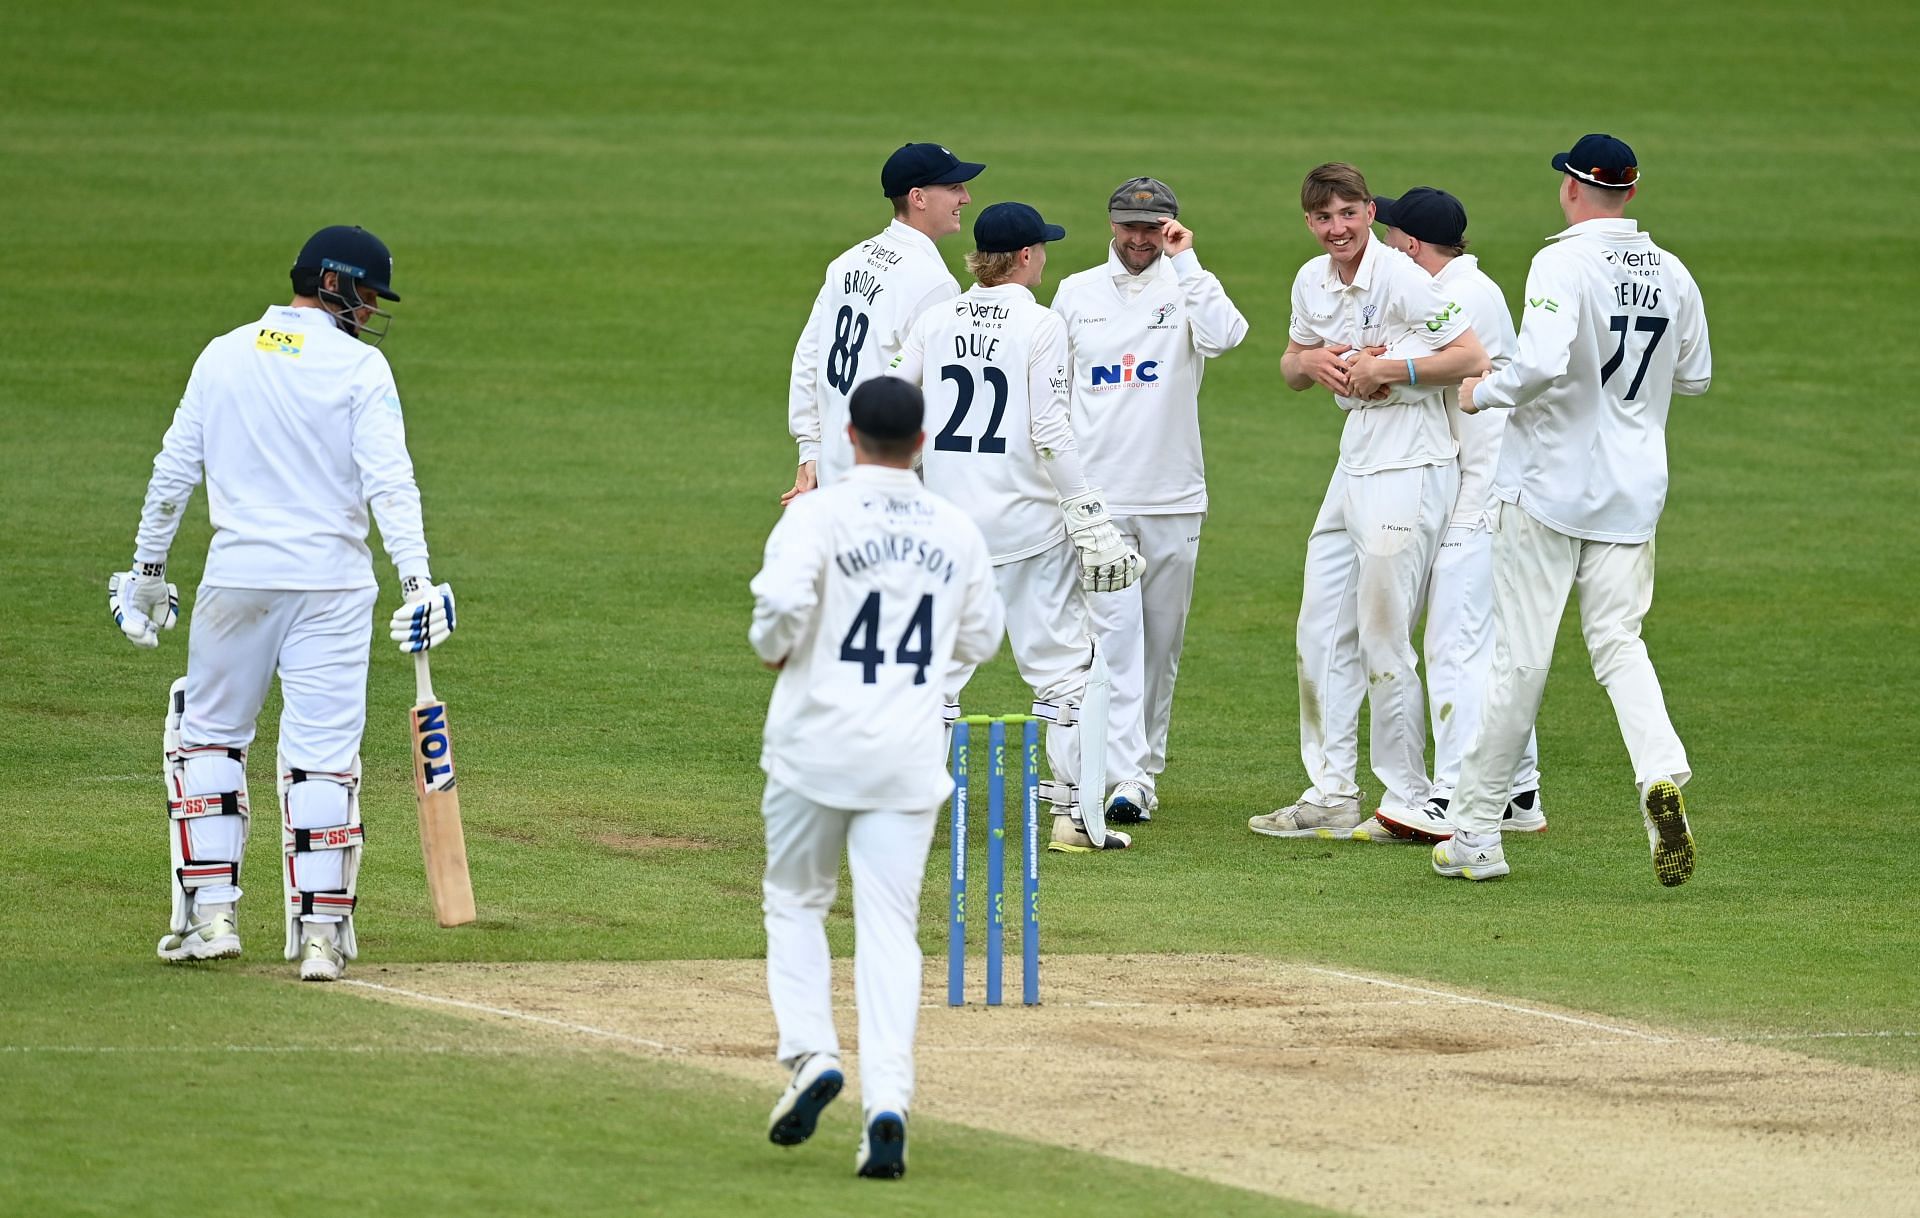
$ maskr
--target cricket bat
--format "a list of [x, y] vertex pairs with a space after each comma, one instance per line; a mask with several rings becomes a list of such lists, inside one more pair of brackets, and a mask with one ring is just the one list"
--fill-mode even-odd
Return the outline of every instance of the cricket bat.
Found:
[[430, 897], [439, 926], [456, 926], [475, 921], [476, 913], [468, 867], [446, 708], [433, 692], [427, 651], [416, 652], [416, 702], [410, 712], [414, 771], [420, 835]]

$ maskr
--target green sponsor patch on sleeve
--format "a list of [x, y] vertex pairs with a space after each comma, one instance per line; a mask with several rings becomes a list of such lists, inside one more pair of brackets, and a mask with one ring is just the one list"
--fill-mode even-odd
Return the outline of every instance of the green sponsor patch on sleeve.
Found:
[[1550, 298], [1542, 297], [1528, 297], [1528, 303], [1529, 307], [1541, 308], [1548, 312], [1557, 312], [1559, 308], [1557, 302]]

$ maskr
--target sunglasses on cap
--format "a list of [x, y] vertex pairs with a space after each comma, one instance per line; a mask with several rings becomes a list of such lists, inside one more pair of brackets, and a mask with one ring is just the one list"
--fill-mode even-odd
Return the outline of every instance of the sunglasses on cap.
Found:
[[1612, 168], [1596, 166], [1584, 171], [1569, 167], [1568, 172], [1580, 179], [1596, 185], [1618, 188], [1623, 188], [1635, 185], [1638, 179], [1638, 167], [1630, 165], [1625, 167]]

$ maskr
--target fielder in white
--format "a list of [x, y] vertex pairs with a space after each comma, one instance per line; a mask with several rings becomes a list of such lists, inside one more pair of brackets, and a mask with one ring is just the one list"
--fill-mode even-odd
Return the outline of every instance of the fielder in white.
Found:
[[1505, 369], [1461, 388], [1462, 410], [1513, 410], [1494, 487], [1501, 503], [1494, 544], [1495, 662], [1480, 729], [1465, 756], [1448, 816], [1457, 832], [1433, 849], [1433, 868], [1442, 875], [1482, 880], [1510, 873], [1498, 835], [1506, 792], [1543, 695], [1558, 626], [1570, 591], [1578, 588], [1581, 623], [1596, 677], [1609, 694], [1631, 762], [1656, 876], [1664, 886], [1682, 885], [1694, 870], [1694, 846], [1680, 791], [1691, 771], [1639, 630], [1654, 592], [1654, 536], [1668, 487], [1665, 429], [1673, 394], [1702, 395], [1712, 380], [1708, 327], [1698, 288], [1680, 259], [1659, 247], [1623, 213], [1640, 180], [1636, 157], [1624, 141], [1595, 133], [1551, 160], [1563, 175], [1558, 198], [1568, 226], [1531, 262], [1517, 359]]
[[[1445, 814], [1457, 781], [1461, 757], [1477, 729], [1493, 659], [1492, 527], [1498, 504], [1491, 487], [1509, 414], [1497, 410], [1468, 415], [1458, 409], [1457, 390], [1444, 390], [1459, 446], [1460, 488], [1429, 577], [1424, 644], [1430, 719], [1434, 740], [1433, 786], [1424, 812], [1428, 833], [1402, 841], [1439, 841], [1452, 833]], [[1461, 303], [1495, 373], [1512, 361], [1518, 340], [1503, 294], [1466, 251], [1467, 212], [1458, 199], [1443, 190], [1421, 186], [1395, 197], [1375, 196], [1376, 220], [1387, 228], [1385, 242], [1433, 276], [1449, 297]], [[1501, 821], [1502, 832], [1545, 832], [1546, 820], [1538, 789], [1537, 746], [1530, 731]]]
[[[1302, 601], [1296, 632], [1302, 761], [1312, 784], [1292, 805], [1249, 819], [1249, 828], [1269, 836], [1383, 839], [1390, 826], [1412, 832], [1431, 791], [1425, 763], [1425, 712], [1412, 635], [1429, 571], [1458, 492], [1457, 451], [1443, 389], [1486, 367], [1486, 355], [1461, 306], [1406, 256], [1371, 238], [1374, 204], [1362, 174], [1351, 165], [1329, 162], [1309, 172], [1300, 196], [1308, 227], [1326, 252], [1303, 265], [1293, 284], [1291, 332], [1281, 366], [1286, 385], [1297, 392], [1323, 385], [1346, 414], [1337, 466], [1308, 540]], [[1371, 766], [1385, 788], [1377, 812], [1369, 818], [1357, 782], [1358, 710], [1362, 693], [1370, 705]]]
[[1004, 621], [983, 536], [962, 511], [925, 489], [910, 467], [924, 439], [922, 394], [908, 382], [884, 376], [860, 385], [849, 403], [855, 466], [845, 480], [793, 502], [767, 541], [764, 566], [752, 582], [755, 605], [749, 640], [764, 663], [780, 672], [769, 707], [762, 756], [767, 857], [763, 887], [769, 993], [778, 1026], [778, 1057], [794, 1074], [770, 1117], [769, 1139], [780, 1146], [804, 1142], [844, 1082], [831, 1006], [831, 966], [824, 922], [835, 895], [843, 847], [854, 883], [855, 974], [865, 1119], [856, 1168], [861, 1176], [891, 1178], [903, 1174], [922, 968], [917, 932], [920, 890], [940, 805], [952, 789], [945, 768], [941, 681], [953, 662], [982, 663], [997, 650]]
[[366, 540], [371, 507], [408, 602], [392, 615], [391, 634], [404, 651], [421, 651], [444, 640], [455, 624], [452, 589], [433, 585], [397, 390], [379, 343], [389, 318], [377, 301], [400, 299], [390, 288], [392, 261], [385, 244], [360, 228], [334, 226], [309, 239], [292, 268], [293, 301], [210, 342], [200, 355], [153, 467], [130, 569], [109, 579], [109, 604], [117, 623], [135, 645], [152, 648], [174, 621], [178, 596], [164, 578], [168, 552], [194, 487], [205, 478], [214, 533], [193, 610], [187, 672], [169, 691], [164, 734], [164, 772], [170, 816], [172, 915], [157, 954], [169, 962], [234, 957], [242, 953], [236, 911], [250, 818], [246, 763], [260, 708], [277, 672], [283, 697], [276, 765], [282, 832], [285, 953], [305, 980], [336, 980], [357, 952], [354, 922], [361, 850], [360, 759], [376, 581]]
[[903, 145], [888, 158], [880, 174], [883, 192], [893, 205], [894, 219], [882, 232], [853, 246], [831, 262], [793, 355], [789, 395], [789, 429], [799, 449], [795, 484], [780, 498], [783, 505], [802, 493], [844, 478], [853, 465], [853, 451], [845, 436], [849, 397], [857, 385], [887, 370], [912, 323], [932, 306], [960, 294], [960, 287], [943, 262], [934, 243], [961, 230], [961, 210], [972, 201], [965, 184], [985, 169], [983, 164], [963, 162], [939, 144], [919, 143]]
[[1091, 620], [1112, 671], [1108, 769], [1121, 777], [1106, 800], [1106, 820], [1115, 823], [1145, 821], [1158, 807], [1157, 778], [1165, 769], [1175, 683], [1193, 591], [1200, 535], [1208, 507], [1197, 399], [1206, 361], [1240, 344], [1248, 331], [1247, 321], [1195, 254], [1193, 232], [1178, 222], [1179, 205], [1172, 189], [1153, 177], [1129, 179], [1112, 193], [1107, 206], [1113, 237], [1105, 263], [1064, 279], [1051, 306], [1066, 322], [1073, 364], [1072, 425], [1090, 480], [1104, 488], [1116, 528], [1127, 545], [1141, 554], [1146, 570], [1136, 586], [1090, 600]]
[[[1105, 755], [1106, 722], [1093, 723], [1103, 698], [1088, 697], [1089, 681], [1103, 667], [1090, 628], [1086, 592], [1119, 592], [1139, 578], [1140, 557], [1120, 539], [1098, 491], [1090, 486], [1075, 442], [1068, 397], [1070, 359], [1065, 322], [1033, 298], [1046, 263], [1046, 243], [1066, 236], [1026, 203], [999, 203], [982, 211], [974, 226], [976, 250], [966, 260], [977, 286], [916, 322], [894, 366], [898, 376], [923, 384], [930, 424], [940, 427], [921, 458], [927, 486], [964, 510], [986, 535], [999, 588], [1007, 607], [1008, 640], [1021, 675], [1034, 691], [1032, 713], [1047, 722], [1046, 742], [1051, 780], [1041, 783], [1041, 796], [1054, 806], [1050, 851], [1086, 852], [1130, 846], [1128, 834], [1105, 831], [1100, 795], [1114, 779], [1104, 762], [1094, 774], [1082, 774], [1081, 757]], [[949, 714], [958, 714], [958, 696], [974, 669], [961, 665], [949, 676]], [[1089, 732], [1079, 730], [1083, 706], [1089, 708]]]

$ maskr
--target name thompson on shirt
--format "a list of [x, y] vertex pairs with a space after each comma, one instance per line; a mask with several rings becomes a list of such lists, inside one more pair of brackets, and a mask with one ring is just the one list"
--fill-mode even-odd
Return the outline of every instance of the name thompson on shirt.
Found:
[[874, 534], [835, 554], [834, 561], [844, 575], [852, 576], [885, 563], [906, 563], [920, 567], [940, 578], [943, 583], [950, 583], [957, 573], [957, 564], [941, 547], [931, 544], [923, 538], [900, 534]]

